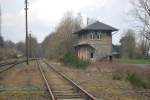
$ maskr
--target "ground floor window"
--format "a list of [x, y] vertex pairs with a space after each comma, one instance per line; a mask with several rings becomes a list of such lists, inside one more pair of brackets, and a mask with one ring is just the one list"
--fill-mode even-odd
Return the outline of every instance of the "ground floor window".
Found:
[[94, 53], [92, 51], [90, 57], [93, 58], [94, 58]]

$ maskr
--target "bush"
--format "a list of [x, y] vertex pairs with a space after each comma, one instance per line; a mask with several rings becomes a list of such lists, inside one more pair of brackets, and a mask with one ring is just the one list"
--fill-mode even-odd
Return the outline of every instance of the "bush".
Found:
[[150, 88], [150, 80], [149, 79], [141, 78], [143, 77], [135, 73], [127, 73], [126, 79], [134, 86], [136, 87], [149, 88]]
[[115, 73], [113, 76], [113, 80], [121, 80], [123, 77], [124, 76], [120, 73]]
[[63, 58], [65, 64], [71, 65], [72, 67], [81, 68], [82, 68], [88, 65], [90, 63], [86, 61], [84, 61], [82, 60], [77, 57], [74, 53], [70, 52], [69, 52], [65, 54]]

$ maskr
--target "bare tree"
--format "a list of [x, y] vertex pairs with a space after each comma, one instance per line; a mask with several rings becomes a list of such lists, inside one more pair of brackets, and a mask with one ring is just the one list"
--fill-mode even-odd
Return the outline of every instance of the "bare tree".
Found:
[[25, 48], [25, 43], [23, 42], [18, 42], [16, 45], [16, 49], [19, 50], [24, 56], [26, 54], [25, 50], [26, 46]]
[[128, 30], [125, 35], [126, 36], [122, 37], [121, 41], [120, 39], [121, 47], [121, 56], [127, 58], [125, 57], [130, 58], [132, 58], [130, 59], [134, 58], [135, 54], [136, 44], [134, 33], [135, 34], [133, 30]]
[[131, 3], [133, 4], [135, 8], [133, 14], [135, 16], [136, 20], [140, 26], [139, 26], [141, 30], [140, 30], [142, 35], [147, 39], [150, 40], [150, 0], [134, 0], [136, 1]]
[[135, 26], [136, 24], [138, 28], [136, 28], [137, 31], [138, 29], [141, 36], [141, 41], [140, 45], [142, 46], [140, 46], [143, 53], [146, 53], [147, 56], [148, 52], [149, 48], [150, 50], [150, 0], [134, 0], [134, 3], [132, 0], [132, 3], [134, 6], [135, 7], [133, 11], [132, 12], [135, 19], [134, 20], [136, 19], [137, 24], [136, 22]]
[[62, 58], [64, 54], [68, 52], [68, 51], [72, 51], [73, 49], [73, 44], [76, 38], [74, 34], [72, 33], [80, 29], [82, 25], [82, 18], [83, 17], [79, 16], [81, 14], [77, 14], [79, 15], [75, 18], [73, 17], [71, 12], [67, 12], [61, 20], [55, 31], [56, 32], [54, 32], [47, 37], [46, 38], [43, 43], [43, 48], [45, 47], [44, 53], [45, 51], [45, 56], [49, 58]]
[[40, 50], [39, 45], [36, 38], [32, 36], [31, 36], [29, 40], [30, 40], [29, 45], [29, 53], [31, 58], [35, 57], [39, 57], [40, 55]]
[[15, 48], [16, 44], [10, 40], [8, 40], [4, 42], [4, 47], [7, 48]]

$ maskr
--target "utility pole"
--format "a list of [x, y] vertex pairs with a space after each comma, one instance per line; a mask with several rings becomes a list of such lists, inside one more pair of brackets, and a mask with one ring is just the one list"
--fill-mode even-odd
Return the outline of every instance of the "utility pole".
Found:
[[0, 37], [2, 34], [2, 16], [1, 7], [1, 3], [0, 5]]
[[2, 47], [3, 49], [4, 45], [4, 41], [2, 35], [2, 14], [1, 7], [1, 3], [0, 5], [0, 47]]
[[31, 32], [29, 35], [29, 57], [31, 58], [32, 57], [32, 53], [30, 52], [32, 52], [31, 47], [32, 42], [31, 44], [32, 41]]
[[25, 0], [25, 16], [26, 30], [26, 63], [29, 64], [29, 60], [28, 49], [28, 14], [27, 16], [28, 11], [27, 13], [28, 7], [27, 6], [28, 2], [29, 1]]

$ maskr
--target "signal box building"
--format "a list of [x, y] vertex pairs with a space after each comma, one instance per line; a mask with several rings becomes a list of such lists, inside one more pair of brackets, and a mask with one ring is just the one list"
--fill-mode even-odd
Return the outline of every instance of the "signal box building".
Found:
[[111, 26], [110, 26], [98, 21], [94, 22], [96, 23], [91, 24], [84, 28], [74, 33], [75, 34], [76, 34], [78, 38], [77, 41], [74, 46], [76, 53], [80, 59], [85, 60], [93, 61], [97, 61], [101, 59], [112, 55], [112, 32], [117, 31], [117, 29]]

